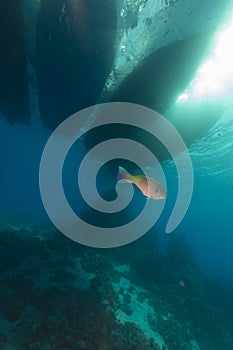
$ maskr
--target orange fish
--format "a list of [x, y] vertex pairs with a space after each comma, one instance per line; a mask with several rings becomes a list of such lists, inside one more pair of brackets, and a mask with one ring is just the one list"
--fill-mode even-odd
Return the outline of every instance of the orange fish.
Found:
[[117, 177], [118, 181], [123, 180], [133, 184], [138, 187], [138, 188], [142, 193], [142, 194], [148, 198], [151, 198], [157, 200], [166, 198], [166, 192], [165, 190], [159, 182], [148, 176], [143, 174], [132, 175], [127, 172], [124, 168], [119, 166], [118, 169], [118, 175]]

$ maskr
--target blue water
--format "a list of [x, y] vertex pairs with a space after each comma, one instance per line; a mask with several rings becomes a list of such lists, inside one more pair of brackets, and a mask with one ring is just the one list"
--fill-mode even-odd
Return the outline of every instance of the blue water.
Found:
[[202, 140], [198, 141], [191, 147], [190, 152], [192, 157], [195, 174], [195, 182], [192, 202], [184, 224], [184, 230], [189, 232], [189, 238], [195, 250], [195, 254], [200, 261], [204, 269], [209, 273], [224, 278], [228, 278], [232, 280], [232, 246], [231, 242], [233, 229], [232, 206], [232, 169], [233, 165], [231, 156], [232, 142], [231, 136], [232, 132], [232, 108], [225, 112], [222, 118]]
[[[26, 80], [17, 80], [20, 91], [27, 90], [28, 100], [14, 99], [14, 91], [7, 82], [4, 68], [0, 84], [0, 158], [1, 162], [0, 183], [0, 349], [9, 350], [233, 350], [233, 344], [233, 137], [232, 90], [218, 102], [213, 96], [191, 108], [185, 102], [177, 107], [177, 96], [187, 88], [203, 58], [203, 48], [212, 42], [212, 35], [221, 24], [225, 14], [229, 15], [230, 1], [210, 3], [188, 2], [185, 7], [181, 1], [159, 1], [155, 7], [150, 1], [120, 1], [113, 6], [113, 1], [104, 1], [95, 13], [95, 5], [86, 1], [73, 2], [41, 0], [41, 4], [23, 0], [24, 30], [20, 26], [20, 21], [15, 24], [22, 35], [21, 39], [24, 43]], [[160, 163], [166, 180], [167, 196], [160, 218], [141, 238], [126, 245], [112, 248], [94, 248], [69, 239], [56, 227], [46, 211], [42, 201], [39, 183], [39, 172], [42, 154], [46, 143], [57, 125], [73, 113], [93, 103], [120, 100], [145, 105], [167, 116], [184, 138], [193, 165], [194, 184], [191, 202], [183, 219], [172, 233], [165, 233], [167, 223], [175, 203], [180, 179], [173, 158], [158, 142], [151, 143], [152, 136], [132, 128], [117, 126], [92, 131], [73, 145], [64, 162], [62, 182], [65, 195], [74, 213], [90, 224], [107, 230], [125, 225], [140, 214], [147, 200], [138, 189], [134, 188], [132, 200], [127, 208], [116, 214], [99, 212], [89, 206], [81, 196], [78, 180], [78, 171], [81, 161], [96, 143], [122, 135], [152, 148]], [[106, 164], [101, 164], [101, 155], [97, 154], [84, 178], [84, 191], [92, 198], [90, 175], [95, 172], [95, 164], [101, 165], [96, 178], [97, 191], [108, 204], [116, 198], [117, 169], [119, 164], [134, 174], [141, 171], [130, 159], [112, 159]], [[25, 106], [29, 100], [31, 122], [26, 125], [20, 103]], [[96, 114], [91, 114], [83, 122], [84, 131], [97, 119]], [[145, 173], [156, 174], [157, 166], [146, 163]], [[124, 183], [122, 195], [126, 198], [131, 185]], [[62, 145], [67, 139], [67, 135], [59, 135]], [[54, 9], [51, 18], [48, 10], [52, 5]], [[10, 91], [12, 100], [3, 98]], [[150, 221], [151, 212], [143, 220]]]
[[[25, 126], [9, 125], [1, 118], [2, 163], [1, 184], [2, 250], [1, 265], [4, 270], [2, 277], [3, 294], [11, 295], [12, 301], [9, 308], [3, 307], [2, 311], [8, 321], [3, 321], [2, 336], [2, 343], [15, 349], [31, 349], [36, 343], [36, 348], [41, 349], [45, 346], [49, 349], [60, 347], [64, 343], [67, 349], [92, 349], [112, 348], [112, 342], [116, 343], [112, 333], [126, 332], [115, 325], [112, 330], [107, 327], [113, 316], [108, 314], [105, 307], [95, 310], [92, 317], [102, 317], [100, 334], [94, 342], [82, 329], [82, 335], [76, 335], [62, 326], [64, 320], [72, 328], [71, 319], [74, 315], [70, 308], [74, 302], [88, 312], [87, 303], [96, 303], [96, 299], [115, 305], [109, 308], [116, 313], [119, 320], [125, 319], [142, 332], [147, 339], [151, 337], [159, 344], [161, 340], [157, 332], [169, 347], [175, 341], [174, 349], [188, 349], [194, 338], [200, 349], [207, 349], [209, 340], [212, 336], [212, 349], [230, 349], [232, 339], [228, 330], [226, 335], [211, 336], [214, 331], [211, 317], [226, 317], [225, 321], [221, 320], [219, 327], [229, 328], [228, 323], [224, 324], [232, 307], [233, 259], [232, 261], [233, 245], [232, 191], [231, 124], [232, 118], [224, 118], [202, 139], [196, 141], [189, 148], [194, 170], [194, 186], [192, 199], [184, 219], [174, 232], [166, 235], [165, 227], [172, 208], [177, 191], [178, 180], [173, 161], [167, 160], [163, 162], [169, 195], [165, 209], [156, 225], [141, 239], [127, 246], [108, 251], [83, 247], [59, 234], [51, 224], [41, 201], [39, 188], [38, 173], [41, 155], [49, 134], [44, 128], [35, 129]], [[42, 329], [40, 338], [35, 342], [33, 333], [26, 343], [21, 336], [30, 329], [30, 318], [42, 328], [39, 316], [52, 327], [53, 317], [58, 317], [63, 331], [59, 330], [59, 337], [51, 327], [50, 333], [58, 337], [55, 345]], [[145, 321], [138, 323], [137, 319], [147, 319], [155, 295], [161, 299], [159, 309], [164, 318], [172, 315], [176, 334], [171, 333], [168, 338], [164, 332], [164, 319], [154, 328]], [[35, 299], [28, 296], [22, 301], [20, 295], [23, 284], [26, 289], [33, 290], [41, 308], [41, 317], [30, 310], [35, 308]], [[204, 322], [210, 322], [209, 330], [204, 338], [201, 329], [197, 332], [195, 328], [199, 320], [199, 312], [209, 313], [209, 318]], [[57, 296], [52, 302], [51, 316], [46, 316], [48, 306], [44, 309], [44, 303], [49, 301], [49, 290]], [[127, 335], [122, 345], [116, 345], [115, 349], [134, 349], [135, 342], [130, 345]], [[191, 339], [181, 328], [191, 322]], [[140, 293], [146, 293], [150, 303], [138, 301]], [[142, 194], [136, 191], [134, 200], [141, 206]], [[67, 315], [62, 318], [55, 314], [54, 306]], [[177, 308], [189, 308], [181, 318], [177, 312]], [[155, 345], [139, 345], [139, 349], [157, 349]], [[109, 283], [120, 297], [117, 303]], [[80, 311], [76, 318], [83, 322], [85, 315]], [[74, 180], [68, 193], [71, 197], [73, 187], [78, 184]], [[205, 304], [211, 300], [206, 311], [200, 311]], [[17, 329], [17, 322], [22, 323], [20, 336]], [[197, 308], [190, 300], [200, 299]], [[87, 326], [94, 327], [88, 317], [85, 321]], [[64, 307], [62, 299], [68, 297], [68, 304]], [[102, 186], [109, 185], [105, 175]], [[71, 166], [65, 172], [72, 172], [75, 167]], [[99, 290], [98, 299], [92, 288]], [[75, 298], [87, 299], [84, 304]], [[17, 307], [15, 297], [20, 299], [20, 303]], [[97, 277], [90, 280], [88, 273]], [[172, 294], [167, 293], [170, 288], [174, 289]], [[175, 295], [182, 298], [175, 301]], [[75, 194], [71, 201], [75, 203]], [[182, 336], [177, 336], [177, 332], [181, 332]], [[26, 312], [27, 318], [22, 322]], [[104, 288], [101, 293], [99, 288]]]

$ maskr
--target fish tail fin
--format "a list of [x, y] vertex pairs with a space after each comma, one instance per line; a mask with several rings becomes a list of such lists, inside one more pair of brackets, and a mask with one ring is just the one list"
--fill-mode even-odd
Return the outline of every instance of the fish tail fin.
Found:
[[117, 179], [118, 181], [123, 180], [130, 182], [132, 182], [131, 177], [131, 176], [123, 167], [119, 166], [118, 169]]

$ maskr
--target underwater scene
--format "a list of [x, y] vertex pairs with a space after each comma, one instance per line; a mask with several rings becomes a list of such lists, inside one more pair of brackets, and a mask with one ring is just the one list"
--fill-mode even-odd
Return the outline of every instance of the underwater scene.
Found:
[[1, 0], [0, 5], [0, 148], [1, 171], [0, 176], [0, 350], [233, 350], [233, 0]]

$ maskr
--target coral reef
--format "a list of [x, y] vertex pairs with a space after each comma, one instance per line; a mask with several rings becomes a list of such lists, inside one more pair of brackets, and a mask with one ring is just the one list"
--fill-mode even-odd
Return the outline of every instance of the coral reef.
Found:
[[0, 224], [0, 325], [0, 349], [35, 350], [101, 350], [233, 350], [233, 322], [232, 318], [233, 304], [232, 300], [233, 286], [230, 282], [226, 285], [217, 281], [211, 280], [202, 274], [197, 267], [189, 249], [182, 237], [176, 237], [170, 241], [167, 256], [161, 255], [155, 244], [139, 241], [122, 249], [102, 250], [84, 247], [68, 239], [59, 233], [44, 227], [21, 226]]

